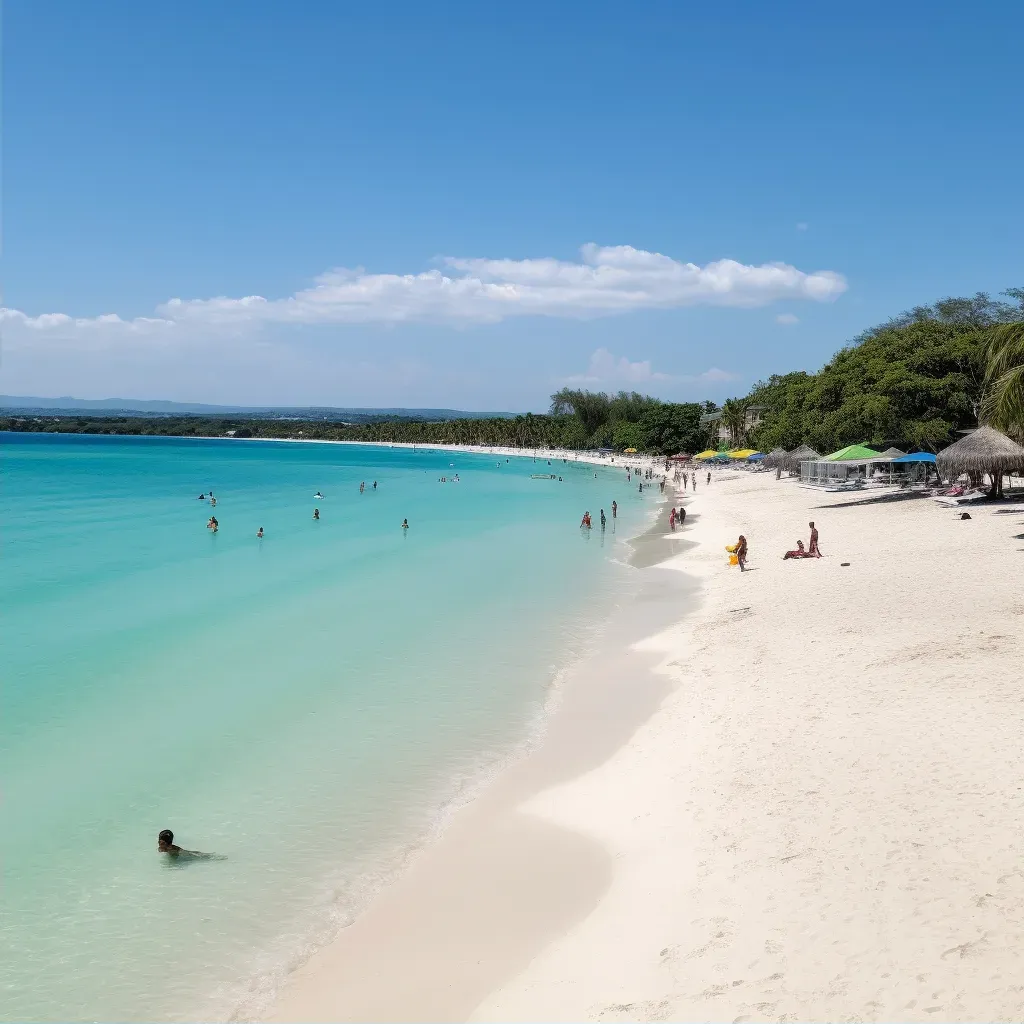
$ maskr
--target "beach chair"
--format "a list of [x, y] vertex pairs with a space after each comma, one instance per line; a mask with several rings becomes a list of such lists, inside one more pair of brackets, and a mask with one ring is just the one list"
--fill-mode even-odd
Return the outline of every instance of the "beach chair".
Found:
[[987, 497], [987, 493], [980, 490], [974, 490], [961, 495], [941, 495], [933, 498], [936, 502], [945, 507], [955, 507], [983, 500]]

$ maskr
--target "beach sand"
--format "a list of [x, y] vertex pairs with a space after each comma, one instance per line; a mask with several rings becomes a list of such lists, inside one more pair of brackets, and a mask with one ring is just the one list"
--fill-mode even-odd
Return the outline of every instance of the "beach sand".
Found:
[[[295, 972], [274, 1010], [274, 1020], [1011, 1020], [1024, 1014], [1017, 950], [1024, 925], [1024, 876], [1018, 860], [1018, 820], [1024, 807], [1023, 709], [1015, 654], [1024, 621], [1024, 597], [1017, 594], [1024, 517], [975, 506], [968, 522], [926, 498], [872, 503], [862, 494], [822, 494], [767, 475], [724, 471], [686, 500], [687, 528], [639, 538], [635, 557], [645, 576], [642, 596], [612, 629], [600, 654], [575, 668], [543, 745], [456, 816], [447, 832], [336, 941]], [[812, 518], [821, 532], [822, 560], [781, 561]], [[724, 547], [743, 532], [750, 542], [750, 573], [728, 567]]]

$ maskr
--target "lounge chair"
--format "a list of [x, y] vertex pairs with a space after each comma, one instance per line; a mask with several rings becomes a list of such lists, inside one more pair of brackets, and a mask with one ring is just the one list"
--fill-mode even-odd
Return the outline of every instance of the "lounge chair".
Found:
[[944, 495], [936, 496], [933, 500], [946, 507], [956, 507], [960, 505], [976, 502], [987, 498], [987, 492], [980, 490], [974, 490], [960, 495]]

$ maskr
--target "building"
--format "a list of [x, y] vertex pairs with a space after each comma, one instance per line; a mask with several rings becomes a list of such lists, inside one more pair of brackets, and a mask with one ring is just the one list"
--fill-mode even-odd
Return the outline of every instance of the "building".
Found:
[[722, 420], [722, 411], [704, 414], [700, 417], [699, 424], [700, 428], [707, 432], [710, 444], [723, 443], [729, 444], [730, 440], [730, 431]]
[[[701, 415], [699, 422], [700, 427], [708, 432], [712, 443], [720, 443], [731, 444], [732, 440], [730, 429], [724, 422], [722, 410]], [[753, 429], [760, 424], [767, 409], [765, 405], [750, 405], [744, 408], [744, 420], [743, 435], [745, 436]]]

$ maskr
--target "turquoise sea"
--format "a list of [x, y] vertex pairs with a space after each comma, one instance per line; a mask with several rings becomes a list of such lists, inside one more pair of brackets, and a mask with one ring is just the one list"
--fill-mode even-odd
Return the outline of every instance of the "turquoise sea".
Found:
[[[653, 508], [617, 470], [488, 455], [344, 445], [2, 434], [0, 641], [3, 653], [0, 833], [3, 894], [0, 921], [0, 1020], [141, 1020], [224, 1019], [258, 1013], [284, 971], [337, 931], [467, 797], [536, 735], [560, 672], [591, 647], [598, 630], [634, 586], [621, 539], [637, 533]], [[174, 864], [156, 853], [156, 833], [168, 826], [184, 848], [216, 852], [227, 859]], [[608, 530], [579, 531], [582, 512], [609, 512]], [[213, 489], [220, 530], [205, 529], [212, 507], [196, 497]], [[561, 473], [564, 482], [531, 480], [531, 472]], [[613, 497], [621, 506], [614, 534], [609, 511]]]

